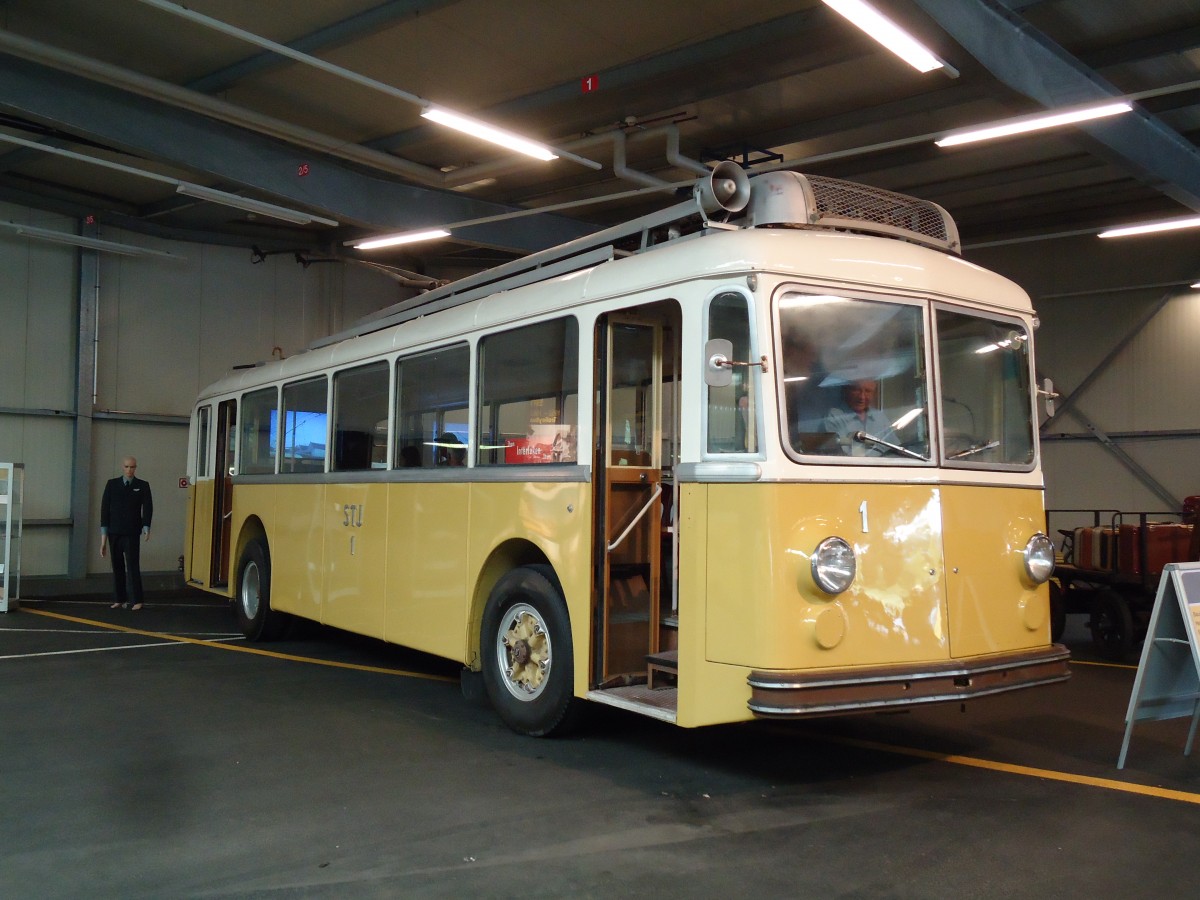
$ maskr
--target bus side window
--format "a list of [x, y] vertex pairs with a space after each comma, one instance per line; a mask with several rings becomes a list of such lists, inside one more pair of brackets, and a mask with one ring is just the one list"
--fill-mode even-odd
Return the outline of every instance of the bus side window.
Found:
[[396, 368], [396, 395], [394, 468], [433, 468], [439, 464], [439, 446], [448, 431], [462, 444], [466, 444], [466, 425], [469, 396], [470, 352], [465, 343], [399, 359]]
[[239, 454], [240, 474], [273, 474], [275, 470], [275, 456], [277, 432], [277, 389], [273, 387], [245, 394], [241, 410], [241, 442]]
[[576, 462], [578, 427], [578, 326], [575, 318], [562, 318], [487, 336], [480, 342], [480, 405], [478, 417], [478, 461], [479, 465], [567, 463]]
[[210, 474], [209, 467], [209, 441], [212, 407], [206, 405], [197, 410], [197, 437], [195, 451], [195, 465], [194, 470], [197, 478], [205, 478]]
[[[756, 428], [757, 415], [756, 378], [757, 367], [737, 366], [732, 369], [732, 382], [727, 386], [717, 387], [709, 386], [707, 390], [707, 451], [711, 453], [735, 453], [756, 452], [758, 447]], [[751, 338], [748, 300], [742, 293], [726, 292], [715, 297], [710, 303], [707, 327], [707, 339], [722, 338], [732, 342], [732, 359], [744, 361], [751, 359]]]
[[[389, 366], [385, 361], [338, 372], [334, 377], [334, 453], [332, 469], [338, 471], [368, 470], [376, 467], [373, 461], [377, 458], [384, 459], [386, 455]], [[377, 426], [382, 420], [383, 426], [382, 433]], [[380, 442], [383, 449], [376, 450]]]
[[281, 474], [294, 474], [323, 472], [326, 453], [327, 433], [327, 389], [325, 377], [319, 377], [283, 386], [282, 423], [282, 442]]

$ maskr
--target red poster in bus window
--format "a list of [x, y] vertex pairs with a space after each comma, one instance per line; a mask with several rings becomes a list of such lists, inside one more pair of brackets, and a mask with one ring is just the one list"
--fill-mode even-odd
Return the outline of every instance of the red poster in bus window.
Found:
[[511, 438], [506, 440], [505, 449], [505, 462], [509, 464], [538, 464], [576, 461], [572, 426], [536, 424], [530, 427], [529, 432], [525, 438]]

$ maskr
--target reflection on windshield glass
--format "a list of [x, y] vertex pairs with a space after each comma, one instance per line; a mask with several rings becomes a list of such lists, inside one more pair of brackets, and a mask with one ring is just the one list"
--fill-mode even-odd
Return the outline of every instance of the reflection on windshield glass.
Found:
[[1032, 404], [1029, 377], [1028, 334], [1018, 326], [939, 308], [936, 315], [943, 422], [943, 453], [947, 462], [980, 465], [1031, 465], [1034, 457]]
[[[910, 463], [931, 460], [930, 380], [925, 370], [925, 339], [922, 306], [789, 291], [779, 300], [780, 390], [788, 443], [796, 454], [843, 461]], [[1030, 376], [1029, 334], [1020, 322], [993, 319], [939, 307], [934, 318], [941, 423], [932, 431], [939, 436], [940, 459], [948, 465], [974, 467], [1029, 467], [1034, 461], [1034, 425]]]
[[921, 307], [832, 296], [789, 293], [782, 296], [779, 306], [782, 353], [781, 378], [789, 442], [796, 453], [831, 457], [926, 461], [929, 457], [928, 396], [924, 366], [924, 333]]

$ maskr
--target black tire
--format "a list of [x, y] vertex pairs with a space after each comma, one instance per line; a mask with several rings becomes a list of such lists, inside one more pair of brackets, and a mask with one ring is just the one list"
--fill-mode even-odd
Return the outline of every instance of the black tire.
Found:
[[569, 618], [561, 590], [549, 568], [528, 566], [515, 569], [503, 576], [491, 592], [484, 611], [481, 630], [481, 652], [483, 680], [489, 700], [505, 724], [518, 733], [533, 736], [546, 736], [565, 733], [576, 723], [582, 703], [574, 697], [572, 641]]
[[283, 634], [288, 622], [287, 616], [272, 610], [270, 604], [270, 587], [271, 575], [269, 554], [264, 541], [257, 539], [249, 542], [245, 548], [240, 559], [234, 600], [235, 612], [241, 632], [248, 640], [256, 642], [277, 640]]
[[1134, 644], [1132, 615], [1126, 599], [1114, 590], [1103, 590], [1098, 592], [1093, 600], [1089, 625], [1092, 635], [1093, 644], [1097, 652], [1106, 659], [1118, 662], [1125, 661], [1131, 653]]
[[1049, 593], [1051, 641], [1056, 643], [1060, 641], [1065, 630], [1067, 611], [1063, 588], [1052, 579], [1049, 583]]

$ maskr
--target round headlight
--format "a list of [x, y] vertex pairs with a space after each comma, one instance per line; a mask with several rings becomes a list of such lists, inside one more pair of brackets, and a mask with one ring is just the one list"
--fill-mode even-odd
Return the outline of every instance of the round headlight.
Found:
[[1027, 542], [1023, 555], [1026, 572], [1034, 584], [1041, 584], [1047, 581], [1053, 572], [1055, 564], [1055, 552], [1053, 542], [1044, 533], [1036, 533]]
[[856, 573], [856, 561], [853, 549], [843, 538], [832, 536], [823, 540], [818, 544], [811, 557], [811, 569], [813, 579], [819, 588], [829, 594], [838, 594], [847, 589], [853, 581]]

